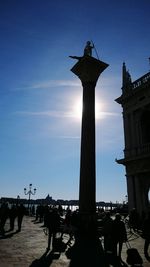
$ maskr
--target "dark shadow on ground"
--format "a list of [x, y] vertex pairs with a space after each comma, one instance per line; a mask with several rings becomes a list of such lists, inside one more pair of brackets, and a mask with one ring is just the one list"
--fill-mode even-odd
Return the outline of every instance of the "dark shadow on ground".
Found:
[[44, 224], [39, 227], [42, 228], [46, 227]]
[[3, 239], [11, 238], [13, 235], [13, 233], [11, 233], [9, 234], [0, 236], [0, 240]]
[[40, 259], [37, 259], [33, 261], [29, 267], [49, 267], [54, 259], [59, 259], [60, 255], [60, 253], [55, 254], [52, 250], [48, 255], [46, 251], [43, 255], [42, 255]]
[[34, 219], [30, 221], [33, 222], [33, 223], [38, 221], [35, 219], [37, 218]]
[[90, 267], [107, 267], [111, 266], [118, 267], [127, 267], [128, 265], [123, 261], [119, 259], [119, 257], [114, 258], [113, 256], [109, 257], [104, 251], [101, 242], [99, 238], [95, 239], [89, 239], [84, 237], [83, 239], [76, 240], [76, 242], [73, 247], [69, 248], [66, 252], [66, 256], [70, 259], [70, 263], [69, 267], [85, 267], [83, 266]]
[[47, 251], [42, 255], [40, 259], [37, 259], [32, 262], [32, 264], [28, 267], [49, 267], [55, 258], [55, 260], [58, 260], [61, 254], [61, 252], [65, 252], [67, 246], [66, 243], [65, 244], [61, 238], [56, 238], [55, 242], [53, 244], [53, 250], [50, 252], [49, 250], [45, 250]]
[[[85, 238], [86, 237], [77, 239], [73, 246], [72, 246], [67, 249], [67, 247], [66, 243], [61, 242], [55, 243], [57, 244], [54, 250], [50, 252], [46, 251], [41, 257], [41, 258], [34, 260], [29, 267], [50, 267], [54, 259], [58, 260], [62, 252], [65, 252], [67, 258], [70, 260], [69, 267], [109, 267], [110, 265], [116, 267], [125, 267], [129, 266], [124, 262], [122, 261], [118, 258], [114, 261], [115, 260], [111, 257], [105, 254], [103, 248], [99, 239], [93, 239]], [[59, 265], [60, 267], [60, 263], [59, 261]]]
[[148, 259], [146, 260], [150, 262], [150, 256], [145, 256], [145, 258]]
[[71, 260], [70, 263], [69, 267], [84, 267], [82, 266], [91, 267], [107, 267], [108, 265], [106, 261], [105, 256], [100, 240], [97, 238], [96, 240], [92, 239], [84, 238], [80, 238], [78, 241], [77, 239], [73, 247], [69, 248], [66, 252], [66, 256]]
[[43, 222], [38, 221], [34, 221], [33, 220], [34, 224], [39, 224]]
[[[6, 231], [4, 235], [0, 235], [0, 240], [3, 239], [11, 238], [13, 235], [18, 233], [18, 231], [12, 232], [10, 234], [10, 231], [7, 231], [7, 233]], [[8, 234], [8, 232], [9, 232], [9, 233]]]

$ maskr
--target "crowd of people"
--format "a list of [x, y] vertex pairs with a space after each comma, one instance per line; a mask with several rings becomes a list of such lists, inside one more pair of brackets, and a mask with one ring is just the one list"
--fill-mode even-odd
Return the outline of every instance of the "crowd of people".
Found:
[[60, 236], [59, 240], [62, 240], [65, 233], [69, 235], [68, 243], [67, 241], [66, 246], [70, 244], [73, 238], [75, 238], [78, 227], [78, 211], [76, 211], [72, 212], [69, 208], [65, 213], [60, 204], [57, 208], [54, 206], [50, 206], [46, 205], [46, 206], [39, 205], [36, 210], [35, 220], [41, 222], [45, 223], [44, 224], [43, 226], [48, 230], [48, 243], [47, 250], [50, 250], [50, 248], [54, 249], [57, 240], [56, 236], [59, 232]]
[[104, 235], [104, 249], [106, 253], [107, 253], [111, 252], [115, 258], [116, 257], [119, 256], [121, 259], [122, 246], [124, 242], [127, 242], [127, 232], [125, 227], [125, 223], [121, 220], [121, 215], [118, 213], [117, 212], [114, 219], [111, 218], [111, 216], [110, 212], [106, 212], [102, 221], [102, 231], [101, 233], [103, 237]]
[[2, 203], [1, 207], [0, 208], [0, 235], [3, 236], [5, 235], [5, 228], [6, 222], [9, 218], [10, 226], [10, 227], [8, 231], [13, 231], [15, 226], [15, 220], [17, 220], [17, 227], [16, 232], [20, 232], [21, 230], [22, 223], [23, 219], [23, 217], [26, 213], [26, 210], [23, 204], [17, 205], [13, 204], [9, 209], [8, 203]]
[[[97, 233], [102, 242], [104, 251], [108, 257], [119, 258], [121, 261], [121, 256], [123, 243], [128, 243], [127, 231], [135, 232], [145, 239], [144, 248], [144, 253], [147, 260], [150, 261], [150, 257], [148, 251], [150, 243], [150, 212], [148, 212], [147, 216], [144, 216], [143, 221], [139, 223], [139, 216], [134, 208], [128, 216], [128, 220], [122, 216], [118, 213], [113, 213], [110, 211], [98, 210], [97, 215]], [[37, 222], [43, 223], [43, 226], [47, 233], [48, 237], [47, 251], [54, 249], [58, 241], [63, 240], [63, 237], [67, 232], [68, 238], [67, 244], [66, 242], [64, 247], [71, 246], [73, 240], [75, 242], [77, 237], [79, 237], [80, 219], [79, 212], [78, 210], [72, 211], [68, 208], [66, 211], [62, 209], [61, 205], [57, 206], [45, 205], [39, 205], [35, 210], [35, 207], [31, 207], [29, 214], [35, 217], [34, 221]], [[9, 220], [9, 224], [10, 226], [9, 231], [13, 231], [17, 224], [16, 232], [21, 231], [23, 216], [28, 212], [22, 204], [18, 205], [12, 205], [10, 209], [7, 203], [3, 203], [0, 208], [0, 236], [5, 236], [5, 225], [7, 220]], [[56, 237], [59, 232], [59, 239]]]
[[[103, 216], [101, 222], [102, 222], [101, 233], [101, 234], [104, 238], [104, 251], [107, 253], [111, 252], [114, 257], [119, 257], [121, 260], [121, 255], [123, 243], [126, 243], [126, 247], [130, 248], [130, 242], [129, 244], [128, 233], [129, 235], [130, 236], [135, 235], [136, 237], [140, 237], [144, 238], [144, 253], [145, 257], [149, 262], [150, 260], [150, 256], [148, 251], [150, 247], [150, 210], [147, 214], [143, 213], [141, 217], [135, 208], [133, 208], [128, 215], [124, 216], [122, 216], [118, 213], [117, 212], [114, 216], [109, 212], [107, 212], [103, 213]], [[140, 256], [137, 256], [141, 261]]]
[[[102, 241], [104, 252], [109, 256], [116, 258], [121, 258], [122, 249], [123, 243], [128, 243], [128, 238], [127, 233], [136, 233], [145, 239], [144, 248], [144, 253], [147, 260], [149, 261], [150, 259], [148, 251], [150, 242], [150, 212], [145, 216], [144, 216], [142, 220], [135, 209], [131, 210], [129, 216], [122, 216], [118, 213], [114, 213], [110, 211], [104, 211], [103, 209], [99, 209], [97, 213], [97, 229], [98, 234]], [[75, 240], [78, 235], [79, 223], [79, 214], [78, 210], [72, 212], [69, 208], [65, 213], [65, 217], [61, 206], [57, 207], [39, 206], [36, 212], [36, 220], [39, 220], [40, 222], [44, 221], [44, 225], [48, 230], [48, 246], [47, 248], [49, 251], [51, 243], [52, 249], [55, 244], [56, 236], [57, 232], [61, 232], [61, 238], [63, 237], [64, 233], [68, 233], [69, 237], [67, 244], [70, 244], [73, 239]]]

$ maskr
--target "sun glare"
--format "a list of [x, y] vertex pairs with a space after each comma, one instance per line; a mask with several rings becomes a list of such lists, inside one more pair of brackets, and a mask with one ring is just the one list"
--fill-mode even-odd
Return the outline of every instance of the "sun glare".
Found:
[[102, 103], [98, 102], [96, 102], [95, 105], [95, 117], [97, 120], [102, 118], [102, 107], [103, 107]]
[[82, 99], [79, 99], [74, 103], [73, 108], [73, 113], [75, 118], [80, 119], [82, 118]]
[[[79, 99], [74, 103], [73, 108], [73, 113], [75, 118], [81, 120], [82, 116], [82, 99]], [[102, 117], [102, 106], [103, 106], [100, 102], [96, 102], [95, 105], [95, 116], [96, 120], [101, 119]]]

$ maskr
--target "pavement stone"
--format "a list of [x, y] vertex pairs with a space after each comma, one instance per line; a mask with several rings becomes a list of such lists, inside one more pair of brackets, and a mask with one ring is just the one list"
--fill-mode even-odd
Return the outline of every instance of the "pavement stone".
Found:
[[[53, 254], [51, 251], [46, 255], [47, 240], [48, 236], [44, 234], [43, 227], [43, 223], [36, 223], [34, 217], [25, 216], [23, 220], [21, 232], [16, 233], [17, 225], [15, 225], [16, 229], [12, 232], [6, 232], [6, 237], [0, 237], [0, 267], [60, 267], [86, 267], [88, 263], [88, 256], [90, 262], [89, 251], [85, 251], [84, 258], [81, 265], [79, 266], [77, 259], [75, 259], [74, 264], [67, 257], [65, 252], [60, 254], [56, 253]], [[131, 247], [137, 248], [143, 260], [143, 267], [150, 267], [150, 262], [147, 261], [144, 256], [144, 249], [143, 251], [144, 244], [144, 240], [139, 235], [135, 234], [130, 234], [129, 232], [128, 236], [130, 241]], [[126, 251], [127, 249], [124, 243], [122, 253], [122, 258], [125, 263], [126, 261]], [[5, 229], [7, 231], [9, 228], [9, 221], [7, 221]], [[92, 267], [95, 267], [94, 258], [93, 259], [93, 264], [88, 264]], [[68, 235], [65, 235], [64, 242], [67, 242]], [[85, 257], [87, 258], [84, 266], [84, 261]], [[95, 265], [101, 267], [102, 267], [101, 263], [100, 265]], [[149, 252], [150, 254], [150, 247]]]

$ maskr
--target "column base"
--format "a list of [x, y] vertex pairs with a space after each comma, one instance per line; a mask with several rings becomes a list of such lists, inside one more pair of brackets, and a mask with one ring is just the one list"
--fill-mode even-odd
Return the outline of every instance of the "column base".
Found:
[[86, 237], [94, 239], [97, 237], [97, 221], [96, 214], [94, 213], [83, 212], [79, 212], [79, 236]]

